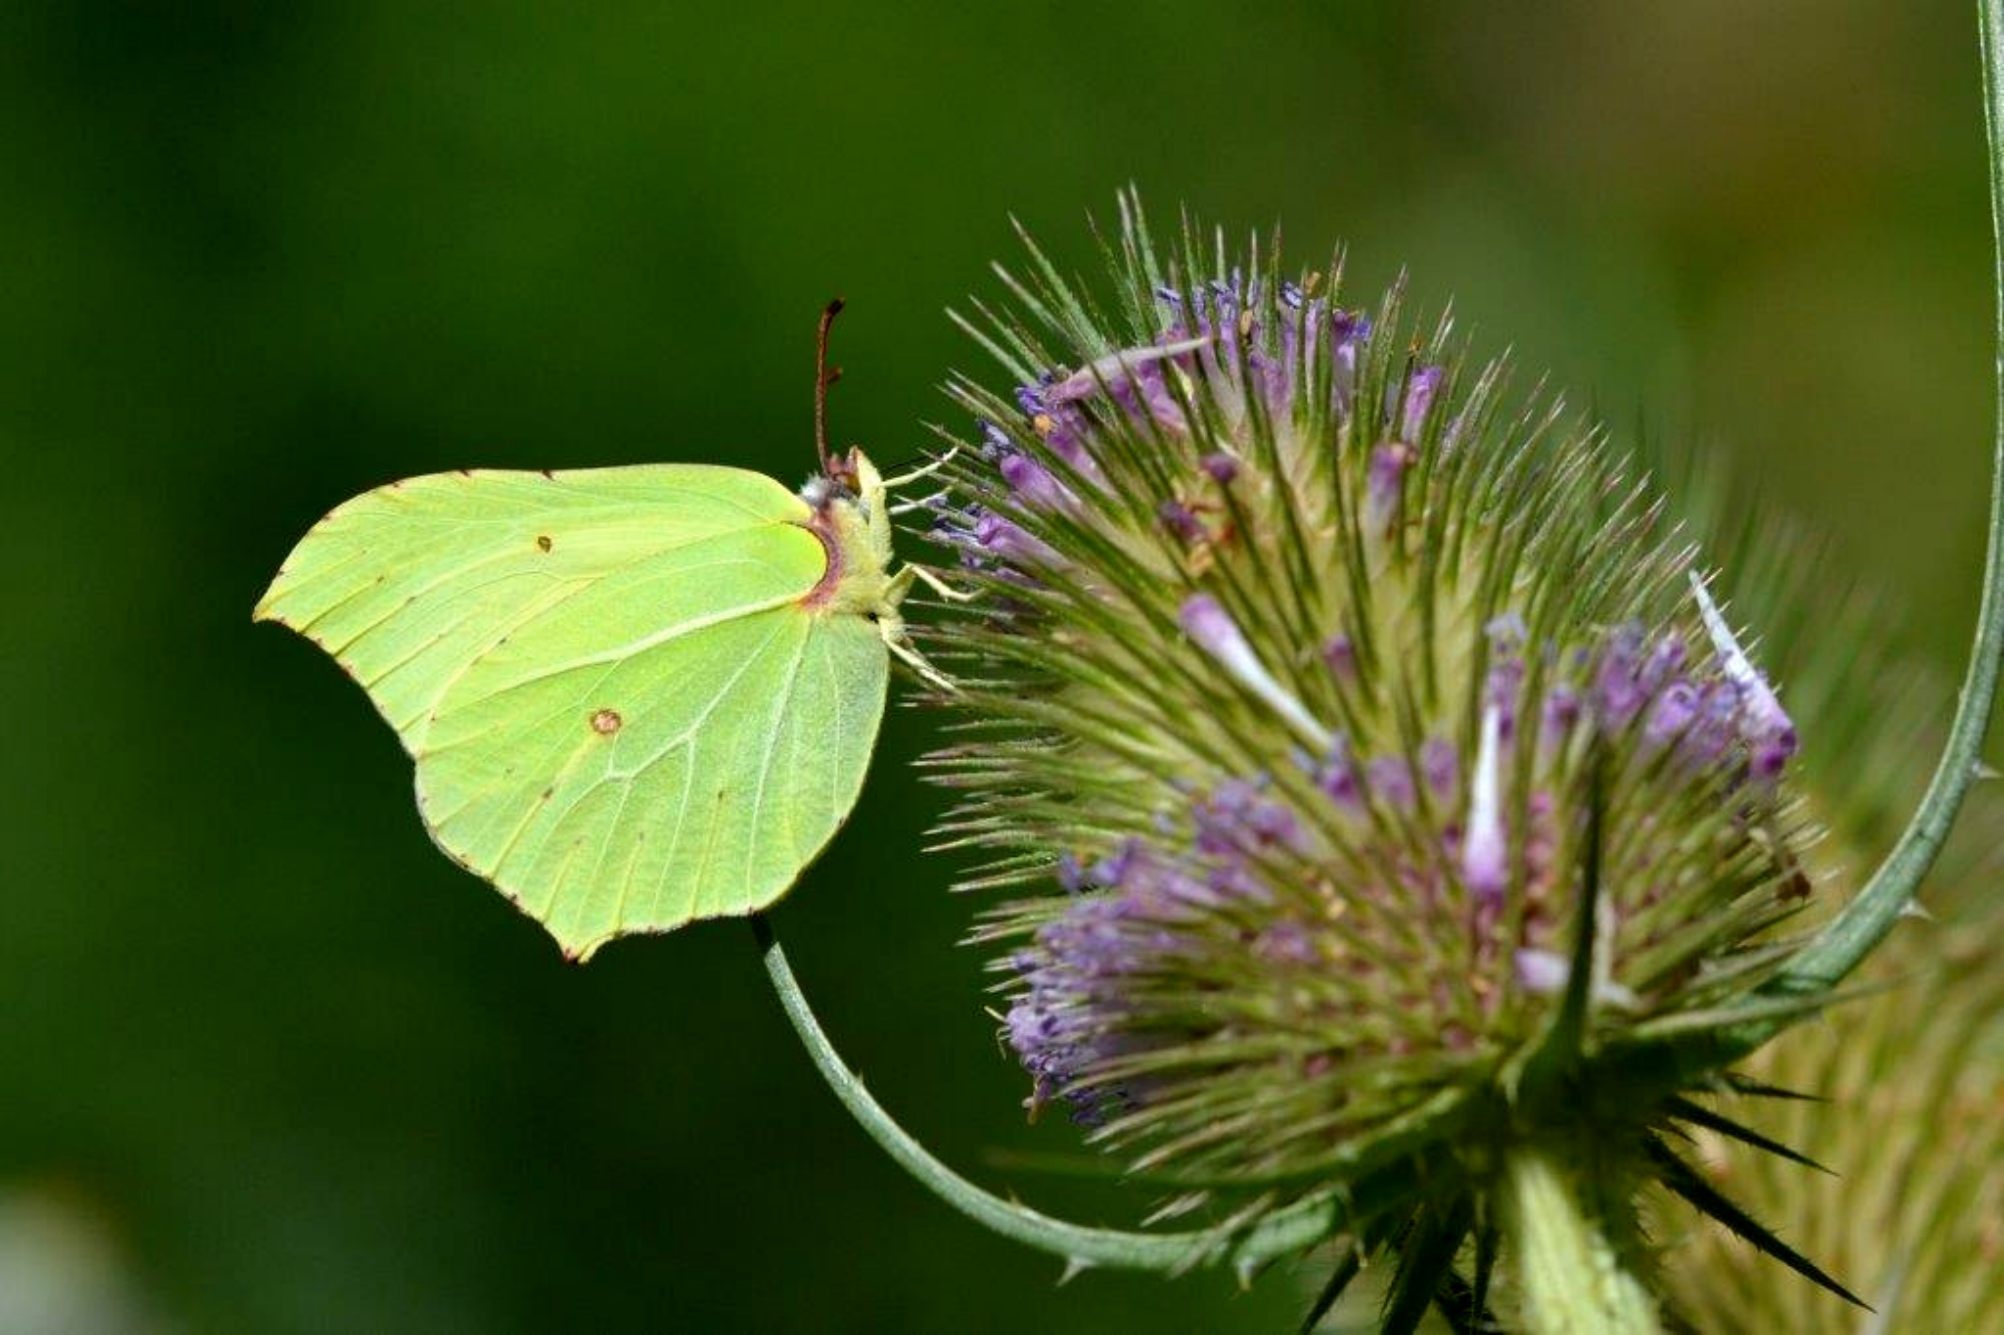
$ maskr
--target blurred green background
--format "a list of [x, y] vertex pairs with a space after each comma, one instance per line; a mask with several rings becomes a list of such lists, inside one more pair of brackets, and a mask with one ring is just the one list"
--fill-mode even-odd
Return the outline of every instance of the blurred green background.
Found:
[[[798, 1053], [735, 922], [612, 947], [587, 969], [567, 966], [536, 927], [435, 853], [413, 815], [408, 765], [359, 692], [306, 643], [247, 617], [288, 545], [334, 502], [393, 477], [451, 467], [719, 460], [798, 479], [810, 467], [808, 356], [818, 306], [843, 292], [837, 431], [893, 464], [921, 447], [945, 371], [981, 360], [942, 315], [1015, 251], [1009, 212], [1082, 267], [1092, 254], [1083, 218], [1133, 179], [1166, 221], [1180, 203], [1240, 231], [1282, 221], [1297, 259], [1349, 242], [1355, 294], [1410, 266], [1416, 292], [1595, 404], [1620, 430], [1716, 443], [1771, 497], [1832, 527], [1851, 560], [1908, 593], [1922, 650], [1952, 660], [1972, 601], [1989, 399], [1988, 265], [1973, 17], [1963, 0], [1728, 0], [1103, 6], [295, 3], [13, 4], [0, 13], [0, 586], [7, 727], [0, 753], [0, 1324], [70, 1303], [84, 1330], [1284, 1330], [1300, 1309], [1299, 1283], [1088, 1275], [1057, 1288], [1058, 1266], [965, 1224], [906, 1180], [846, 1121]], [[1118, 1198], [995, 1164], [995, 1152], [1071, 1148], [1065, 1125], [1022, 1125], [1023, 1080], [997, 1047], [945, 862], [915, 852], [940, 800], [908, 771], [931, 721], [897, 709], [854, 823], [778, 916], [813, 998], [877, 1093], [950, 1160], [1040, 1202], [1117, 1219]]]

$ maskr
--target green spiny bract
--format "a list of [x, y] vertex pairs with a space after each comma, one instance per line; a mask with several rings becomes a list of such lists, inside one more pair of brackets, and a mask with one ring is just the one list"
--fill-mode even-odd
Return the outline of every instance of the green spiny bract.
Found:
[[1790, 951], [1778, 928], [1809, 895], [1790, 771], [1795, 727], [1705, 589], [1702, 569], [1650, 486], [1556, 398], [1509, 396], [1504, 364], [1471, 365], [1445, 322], [1416, 337], [1395, 289], [1367, 313], [1338, 304], [1339, 268], [1288, 274], [1271, 249], [1234, 256], [1188, 227], [1173, 253], [1159, 254], [1130, 200], [1110, 260], [1113, 306], [1065, 281], [1032, 245], [1033, 278], [1007, 279], [1014, 304], [969, 326], [1014, 383], [1002, 394], [966, 378], [951, 387], [977, 428], [945, 464], [934, 536], [958, 550], [971, 599], [920, 632], [959, 688], [936, 698], [963, 716], [956, 742], [930, 763], [965, 799], [942, 824], [942, 844], [992, 853], [966, 883], [1016, 896], [985, 914], [974, 940], [997, 948], [1008, 1040], [1033, 1078], [1032, 1106], [1059, 1099], [1174, 1210], [1217, 1198], [1245, 1217], [1311, 1195], [1340, 1197], [1348, 1230], [1365, 1241], [1412, 1237], [1423, 1218], [1481, 1220], [1496, 1157], [1517, 1140], [1588, 1136], [1627, 1172], [1653, 1174], [1681, 1091], [1717, 1072], [1661, 1073], [1648, 1046], [1738, 1020]]
[[[1917, 926], [1918, 936], [1895, 938], [1873, 961], [1873, 976], [1896, 981], [1887, 992], [1848, 1008], [1841, 1023], [1800, 1026], [1749, 1058], [1747, 1071], [1761, 1080], [1818, 1097], [1776, 1101], [1734, 1112], [1753, 1129], [1812, 1157], [1829, 1171], [1811, 1174], [1768, 1156], [1741, 1156], [1728, 1141], [1707, 1135], [1700, 1142], [1707, 1175], [1765, 1225], [1844, 1278], [1877, 1313], [1873, 1317], [1832, 1297], [1777, 1284], [1759, 1256], [1727, 1231], [1707, 1225], [1676, 1229], [1681, 1244], [1667, 1249], [1665, 1274], [1670, 1302], [1695, 1328], [1710, 1331], [1828, 1330], [1956, 1331], [1959, 1335], [2004, 1332], [2004, 1020], [2004, 957], [1994, 908], [1979, 920], [1948, 926]], [[1996, 881], [1992, 869], [1979, 882], [1987, 891]]]

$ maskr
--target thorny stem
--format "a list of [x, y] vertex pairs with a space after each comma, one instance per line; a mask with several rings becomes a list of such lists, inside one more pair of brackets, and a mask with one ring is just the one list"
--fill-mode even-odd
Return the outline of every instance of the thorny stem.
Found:
[[[1973, 646], [1947, 741], [1928, 788], [1907, 827], [1864, 888], [1781, 974], [1774, 988], [1801, 996], [1831, 989], [1857, 967], [1898, 921], [1937, 855], [1972, 783], [1976, 780], [2004, 650], [2004, 87], [2004, 0], [1977, 0], [1992, 211], [1998, 339], [1997, 427], [1994, 435], [1987, 554]], [[1228, 1262], [1244, 1273], [1280, 1255], [1306, 1248], [1330, 1235], [1340, 1222], [1328, 1202], [1312, 1202], [1281, 1211], [1241, 1233], [1197, 1232], [1155, 1234], [1086, 1227], [1055, 1219], [987, 1191], [962, 1177], [931, 1155], [871, 1097], [831, 1044], [798, 986], [782, 949], [763, 916], [752, 921], [770, 979], [810, 1057], [844, 1107], [895, 1161], [954, 1208], [1006, 1238], [1067, 1258], [1071, 1264], [1172, 1272]], [[1750, 1051], [1778, 1031], [1785, 1021], [1763, 1021], [1743, 1026], [1712, 1054], [1720, 1061]]]
[[[2004, 648], [2004, 88], [2000, 88], [2000, 65], [2004, 65], [2004, 0], [1977, 0], [1987, 139], [1997, 306], [1997, 419], [1993, 446], [1987, 553], [1973, 644], [1950, 730], [1927, 790], [1905, 830], [1863, 889], [1781, 973], [1772, 988], [1791, 995], [1813, 995], [1838, 985], [1890, 931], [1913, 900], [1919, 884], [1935, 860], [1971, 785], [1982, 774], [1981, 748], [1989, 724]], [[1743, 1027], [1728, 1040], [1726, 1056], [1753, 1050], [1788, 1022], [1765, 1021]]]
[[843, 1106], [893, 1160], [957, 1210], [1006, 1238], [1065, 1257], [1069, 1265], [1168, 1271], [1229, 1264], [1246, 1274], [1274, 1257], [1307, 1248], [1331, 1235], [1335, 1224], [1334, 1208], [1327, 1202], [1313, 1202], [1274, 1213], [1250, 1229], [1233, 1232], [1142, 1233], [1082, 1226], [1053, 1218], [970, 1183], [931, 1154], [872, 1098], [859, 1078], [843, 1062], [814, 1015], [766, 918], [755, 914], [752, 924], [769, 976], [782, 1005], [813, 1062]]

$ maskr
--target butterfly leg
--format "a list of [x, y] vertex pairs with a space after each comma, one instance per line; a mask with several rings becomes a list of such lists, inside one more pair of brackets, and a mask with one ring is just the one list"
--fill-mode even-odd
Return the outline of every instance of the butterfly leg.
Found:
[[943, 489], [927, 496], [890, 505], [889, 512], [893, 517], [929, 508], [951, 494], [949, 489]]
[[935, 473], [953, 459], [961, 448], [956, 444], [944, 454], [930, 463], [911, 470], [905, 473], [883, 480], [883, 486], [888, 489], [906, 485]]
[[908, 642], [902, 626], [889, 619], [881, 619], [879, 623], [880, 633], [889, 652], [909, 667], [927, 684], [939, 690], [950, 694], [959, 692], [953, 681], [931, 664], [928, 659]]
[[900, 592], [907, 591], [913, 579], [925, 584], [928, 589], [950, 602], [957, 603], [966, 603], [978, 600], [978, 592], [955, 589], [927, 567], [914, 564], [906, 564], [894, 579], [904, 581]]

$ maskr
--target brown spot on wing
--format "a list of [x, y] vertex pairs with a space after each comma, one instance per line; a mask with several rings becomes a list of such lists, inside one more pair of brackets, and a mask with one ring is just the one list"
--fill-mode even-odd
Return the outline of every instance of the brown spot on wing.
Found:
[[535, 540], [537, 547], [543, 552], [547, 553], [551, 551], [553, 547], [553, 539], [548, 535], [538, 535]]
[[601, 735], [613, 735], [623, 726], [623, 719], [615, 709], [601, 708], [590, 716], [590, 725], [593, 730]]

